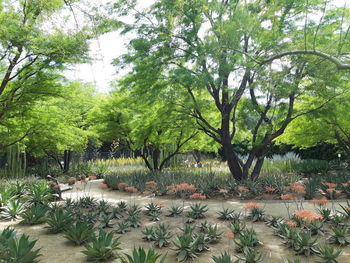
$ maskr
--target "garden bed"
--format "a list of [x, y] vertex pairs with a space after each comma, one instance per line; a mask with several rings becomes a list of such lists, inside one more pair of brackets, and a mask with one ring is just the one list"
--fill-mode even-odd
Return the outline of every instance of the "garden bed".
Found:
[[[147, 242], [142, 239], [143, 235], [141, 231], [146, 227], [159, 225], [161, 222], [170, 226], [170, 231], [175, 234], [182, 231], [178, 229], [185, 224], [185, 212], [189, 211], [189, 206], [198, 201], [185, 201], [180, 199], [176, 200], [165, 197], [156, 197], [137, 194], [131, 194], [123, 192], [103, 189], [99, 188], [101, 181], [93, 181], [86, 184], [81, 183], [77, 183], [73, 190], [63, 194], [64, 198], [78, 199], [80, 197], [88, 195], [100, 199], [104, 199], [113, 204], [121, 201], [125, 201], [129, 204], [137, 204], [143, 207], [150, 202], [162, 202], [164, 205], [159, 222], [151, 222], [148, 216], [143, 214], [141, 218], [141, 227], [137, 228], [129, 228], [131, 231], [120, 236], [122, 253], [130, 253], [133, 247], [140, 247], [149, 248], [153, 246], [153, 242]], [[38, 239], [36, 247], [41, 247], [41, 262], [72, 262], [86, 262], [86, 256], [80, 252], [84, 249], [82, 246], [75, 246], [71, 243], [61, 234], [49, 234], [44, 224], [32, 226], [24, 226], [16, 222], [0, 222], [0, 230], [8, 226], [13, 226], [20, 233], [24, 233], [29, 235], [31, 239]], [[220, 241], [215, 244], [210, 244], [210, 250], [200, 254], [192, 262], [212, 262], [211, 258], [213, 255], [218, 256], [223, 252], [226, 251], [233, 255], [239, 255], [235, 250], [236, 246], [233, 239], [228, 234], [230, 230], [228, 221], [222, 221], [218, 219], [218, 212], [224, 208], [229, 208], [246, 213], [244, 206], [246, 202], [235, 200], [205, 200], [199, 202], [207, 205], [208, 209], [204, 219], [198, 219], [190, 225], [197, 225], [206, 221], [210, 224], [217, 224], [220, 232], [223, 233]], [[293, 258], [295, 253], [282, 244], [282, 239], [276, 236], [273, 229], [265, 224], [265, 222], [259, 222], [253, 223], [247, 219], [246, 224], [248, 228], [252, 227], [256, 232], [261, 243], [259, 250], [265, 258], [263, 262], [278, 263], [282, 262], [284, 258]], [[264, 207], [267, 215], [280, 216], [287, 217], [285, 204], [281, 201], [268, 201]], [[185, 209], [183, 216], [177, 217], [166, 217], [167, 209], [174, 204], [183, 205]], [[172, 243], [169, 247], [155, 250], [162, 254], [167, 254], [166, 262], [177, 262], [175, 251], [168, 248], [173, 248]], [[337, 258], [339, 263], [349, 263], [350, 250], [349, 247], [344, 247], [342, 255]], [[304, 201], [303, 206], [304, 209], [314, 209], [314, 205]], [[290, 210], [295, 211], [297, 207], [295, 202], [289, 202]], [[335, 210], [339, 209], [338, 203], [336, 204], [328, 204], [328, 206]], [[325, 242], [325, 238], [321, 236], [317, 238], [321, 244]], [[309, 262], [316, 262], [316, 256], [311, 256]], [[105, 228], [106, 231], [110, 231], [115, 230], [115, 226], [111, 228]]]

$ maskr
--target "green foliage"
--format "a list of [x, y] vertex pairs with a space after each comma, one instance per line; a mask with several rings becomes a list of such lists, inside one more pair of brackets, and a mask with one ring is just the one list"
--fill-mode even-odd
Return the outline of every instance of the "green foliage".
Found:
[[177, 251], [177, 257], [176, 257], [179, 262], [186, 261], [186, 260], [196, 258], [198, 254], [197, 254], [195, 245], [195, 241], [194, 241], [192, 236], [188, 234], [184, 234], [180, 236], [178, 235], [177, 234], [173, 243], [175, 247], [174, 251]]
[[45, 205], [38, 203], [37, 204], [33, 204], [29, 206], [27, 206], [25, 210], [21, 215], [22, 219], [21, 223], [24, 224], [32, 225], [44, 223], [46, 219], [45, 217], [48, 210], [48, 207]]
[[102, 261], [110, 259], [119, 257], [119, 255], [115, 254], [115, 250], [120, 250], [120, 245], [119, 238], [113, 238], [113, 233], [111, 232], [107, 234], [107, 233], [102, 230], [100, 230], [98, 236], [93, 235], [91, 238], [91, 244], [86, 243], [85, 245], [84, 243], [85, 250], [81, 252], [83, 253], [87, 256], [87, 260], [90, 261]]
[[237, 246], [237, 251], [242, 252], [243, 252], [245, 248], [253, 248], [259, 246], [259, 240], [258, 240], [256, 232], [252, 229], [244, 229], [239, 235], [237, 240], [234, 241]]
[[77, 221], [76, 223], [70, 226], [64, 231], [64, 235], [65, 237], [76, 245], [80, 245], [84, 243], [89, 242], [94, 233], [94, 231], [92, 225], [88, 223], [80, 221]]
[[155, 246], [160, 248], [168, 246], [170, 244], [169, 239], [174, 235], [169, 230], [169, 226], [168, 226], [164, 224], [159, 224], [154, 230], [153, 234], [153, 238]]
[[222, 211], [220, 211], [218, 212], [219, 216], [218, 218], [222, 220], [233, 220], [234, 218], [234, 210], [232, 209], [227, 208], [223, 208]]
[[345, 245], [350, 244], [349, 234], [349, 230], [348, 226], [343, 226], [339, 225], [341, 226], [336, 226], [331, 228], [332, 232], [333, 232], [329, 238], [330, 242], [339, 245]]
[[335, 263], [339, 262], [335, 259], [340, 256], [342, 252], [341, 250], [336, 250], [334, 247], [325, 245], [324, 247], [319, 246], [318, 251], [319, 251], [319, 255], [318, 256], [322, 259], [319, 261], [316, 262], [318, 263]]
[[301, 232], [297, 234], [297, 236], [295, 240], [294, 249], [298, 255], [301, 255], [302, 254], [306, 256], [309, 256], [313, 254], [319, 254], [319, 251], [317, 247], [318, 245], [317, 240], [312, 238], [311, 233], [310, 233], [306, 231], [301, 231]]
[[122, 263], [164, 263], [166, 258], [166, 256], [165, 254], [162, 258], [162, 255], [155, 253], [154, 249], [152, 248], [147, 251], [149, 252], [147, 252], [142, 248], [137, 248], [139, 249], [134, 248], [131, 255], [124, 255], [128, 258], [126, 259], [122, 258]]
[[263, 260], [263, 258], [260, 252], [253, 248], [247, 247], [246, 246], [243, 250], [243, 257], [238, 256], [238, 257], [240, 260], [244, 260], [244, 262], [249, 263], [255, 263], [262, 262]]
[[143, 236], [144, 234], [143, 238], [144, 240], [149, 241], [154, 241], [154, 234], [155, 230], [153, 226], [149, 227], [145, 227], [142, 231]]
[[30, 241], [28, 236], [23, 234], [18, 238], [13, 230], [7, 228], [0, 233], [0, 247], [2, 251], [0, 254], [0, 258], [1, 262], [12, 263], [33, 263], [38, 262], [37, 259], [40, 255], [40, 249], [34, 249], [35, 243], [36, 245], [36, 240]]
[[65, 231], [72, 223], [72, 215], [64, 210], [63, 208], [59, 207], [54, 207], [49, 211], [46, 222], [48, 224], [47, 228], [48, 228], [50, 232], [56, 234]]
[[129, 225], [127, 223], [123, 222], [117, 222], [117, 226], [116, 233], [121, 234], [126, 234], [124, 233], [131, 231], [129, 230], [128, 229]]
[[212, 259], [213, 259], [215, 263], [238, 263], [239, 261], [240, 260], [236, 260], [232, 259], [230, 255], [225, 251], [225, 252], [220, 255], [219, 257], [213, 256]]
[[1, 210], [2, 210], [0, 213], [0, 217], [9, 220], [14, 220], [19, 218], [24, 211], [25, 210], [25, 206], [21, 201], [20, 199], [10, 199], [6, 204]]
[[190, 205], [191, 212], [190, 210], [192, 216], [190, 217], [194, 219], [199, 219], [204, 218], [204, 214], [208, 211], [207, 205], [203, 204], [199, 202], [197, 202]]

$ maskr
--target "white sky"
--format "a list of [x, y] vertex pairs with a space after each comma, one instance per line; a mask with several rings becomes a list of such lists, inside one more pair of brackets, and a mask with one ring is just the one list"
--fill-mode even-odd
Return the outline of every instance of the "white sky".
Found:
[[[106, 93], [112, 90], [110, 86], [110, 82], [123, 75], [125, 71], [121, 72], [117, 72], [117, 68], [111, 64], [114, 58], [116, 58], [126, 52], [125, 46], [129, 40], [122, 36], [117, 32], [111, 32], [101, 36], [96, 40], [91, 41], [90, 48], [90, 53], [93, 59], [91, 63], [77, 65], [65, 74], [70, 80], [79, 80], [85, 82], [90, 82], [96, 86], [98, 92]], [[342, 7], [350, 1], [344, 0], [333, 0], [335, 5]], [[155, 0], [142, 0], [140, 6], [145, 7], [151, 5]], [[94, 0], [97, 1], [101, 0]]]

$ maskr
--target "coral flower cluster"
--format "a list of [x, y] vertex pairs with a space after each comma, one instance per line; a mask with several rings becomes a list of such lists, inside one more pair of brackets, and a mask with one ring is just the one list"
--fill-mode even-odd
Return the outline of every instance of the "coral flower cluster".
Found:
[[247, 187], [243, 186], [239, 186], [238, 189], [238, 191], [243, 192], [249, 192], [249, 189]]
[[133, 193], [137, 192], [138, 190], [136, 187], [132, 186], [127, 186], [129, 187], [125, 187], [125, 191]]
[[220, 189], [219, 192], [223, 194], [227, 194], [228, 192], [228, 190], [226, 189]]
[[314, 212], [311, 210], [299, 210], [301, 211], [296, 211], [294, 214], [295, 217], [307, 222], [317, 221], [318, 220], [322, 220], [323, 218], [323, 216]]
[[294, 228], [298, 226], [298, 223], [297, 222], [293, 220], [290, 220], [286, 222], [287, 225]]
[[168, 193], [176, 193], [191, 192], [189, 193], [194, 192], [196, 191], [196, 187], [192, 185], [185, 183], [181, 183], [183, 184], [179, 184], [175, 186], [169, 185], [168, 187], [167, 185]]
[[291, 200], [296, 201], [300, 199], [292, 194], [283, 194], [279, 197], [283, 200]]
[[146, 187], [149, 188], [154, 189], [157, 185], [158, 184], [154, 181], [149, 181], [145, 183]]
[[191, 199], [203, 200], [206, 199], [206, 196], [202, 195], [199, 193], [195, 193], [191, 195], [188, 197]]
[[266, 187], [265, 188], [266, 191], [271, 193], [276, 191], [277, 190], [273, 187], [268, 186]]
[[325, 197], [322, 198], [318, 200], [310, 200], [310, 203], [315, 205], [319, 205], [320, 206], [325, 205], [329, 202], [327, 198]]
[[118, 184], [117, 187], [118, 189], [123, 190], [127, 187], [128, 187], [128, 184], [123, 182], [122, 182]]
[[246, 209], [254, 209], [261, 208], [262, 205], [254, 202], [250, 202], [244, 205], [245, 210]]

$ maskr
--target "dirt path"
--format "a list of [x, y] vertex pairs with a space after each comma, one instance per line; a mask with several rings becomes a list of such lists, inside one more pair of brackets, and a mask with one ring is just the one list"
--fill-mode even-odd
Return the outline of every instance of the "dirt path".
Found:
[[[62, 234], [53, 235], [48, 233], [44, 226], [46, 225], [30, 226], [19, 225], [18, 222], [0, 222], [0, 229], [10, 225], [16, 228], [18, 233], [26, 233], [33, 239], [39, 239], [36, 246], [42, 248], [41, 253], [41, 262], [48, 263], [57, 263], [86, 262], [86, 257], [81, 252], [83, 246], [74, 246], [64, 238]], [[62, 197], [78, 198], [79, 196], [90, 195], [100, 199], [104, 199], [112, 203], [116, 203], [122, 201], [144, 205], [151, 201], [158, 202], [164, 202], [163, 212], [173, 204], [184, 204], [185, 211], [189, 209], [190, 201], [183, 201], [179, 199], [174, 199], [162, 197], [158, 197], [144, 196], [136, 194], [129, 194], [117, 191], [105, 190], [98, 189], [99, 181], [95, 181], [87, 184], [84, 191], [80, 191], [74, 190], [64, 193]], [[293, 258], [294, 254], [292, 250], [285, 248], [282, 244], [281, 239], [273, 235], [273, 231], [263, 223], [247, 223], [247, 225], [253, 227], [258, 234], [258, 237], [263, 244], [260, 250], [265, 257], [264, 262], [271, 263], [282, 263], [284, 258]], [[201, 220], [196, 220], [196, 223], [207, 221], [212, 224], [217, 224], [222, 232], [225, 233], [229, 231], [229, 222], [218, 221], [216, 213], [224, 207], [228, 207], [235, 210], [244, 212], [243, 206], [244, 202], [229, 200], [220, 201], [210, 200], [206, 200], [202, 202], [207, 204], [209, 209], [205, 219]], [[143, 241], [141, 231], [146, 226], [157, 225], [159, 222], [150, 222], [146, 216], [142, 216], [142, 227], [137, 229], [131, 228], [131, 232], [120, 236], [121, 246], [123, 249], [122, 253], [129, 253], [132, 248], [140, 246], [147, 248], [152, 246], [152, 243]], [[210, 245], [210, 251], [200, 254], [198, 258], [189, 262], [200, 263], [213, 262], [211, 259], [212, 255], [218, 255], [222, 252], [227, 251], [234, 255], [236, 254], [233, 240], [226, 237], [223, 237], [220, 243]], [[281, 216], [287, 216], [286, 207], [281, 201], [268, 201], [265, 206], [266, 213], [270, 215]], [[185, 217], [175, 218], [165, 217], [164, 212], [161, 216], [161, 223], [169, 224], [172, 232], [179, 233], [179, 229], [184, 223]], [[168, 248], [164, 248], [156, 250], [164, 254], [168, 252], [167, 263], [176, 263], [175, 252]], [[350, 249], [346, 247], [342, 256], [338, 258], [338, 263], [349, 263]], [[306, 209], [313, 209], [313, 205], [305, 202], [303, 206]], [[295, 204], [290, 204], [290, 211], [294, 211], [296, 208]], [[311, 258], [310, 262], [316, 262], [315, 258]], [[320, 244], [324, 241], [320, 239]], [[334, 204], [335, 208], [339, 205]], [[110, 262], [119, 262], [115, 260]], [[82, 187], [82, 185], [76, 185]]]

